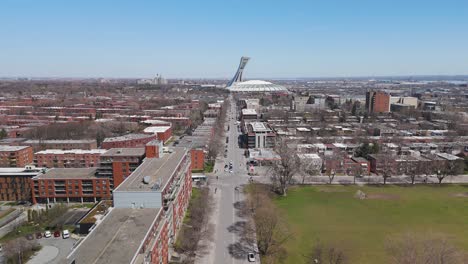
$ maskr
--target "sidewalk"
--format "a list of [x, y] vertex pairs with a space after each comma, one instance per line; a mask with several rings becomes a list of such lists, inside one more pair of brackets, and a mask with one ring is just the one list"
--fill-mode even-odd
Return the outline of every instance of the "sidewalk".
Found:
[[219, 217], [219, 211], [221, 195], [222, 191], [221, 188], [218, 188], [218, 183], [216, 179], [216, 175], [215, 171], [219, 172], [224, 170], [224, 160], [220, 158], [217, 158], [214, 167], [213, 172], [208, 174], [208, 186], [210, 190], [211, 194], [213, 198], [213, 210], [210, 216], [210, 222], [209, 224], [213, 229], [212, 237], [208, 239], [206, 238], [199, 242], [200, 244], [200, 248], [204, 249], [203, 252], [197, 252], [197, 255], [195, 259], [195, 263], [214, 263], [215, 253], [213, 249], [215, 246], [215, 241], [217, 226], [217, 221], [216, 221]]

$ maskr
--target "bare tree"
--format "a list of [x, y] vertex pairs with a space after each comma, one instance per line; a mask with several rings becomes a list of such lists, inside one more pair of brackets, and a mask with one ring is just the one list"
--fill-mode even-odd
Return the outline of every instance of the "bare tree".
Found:
[[8, 241], [3, 247], [4, 255], [7, 259], [6, 263], [25, 263], [29, 258], [33, 252], [40, 250], [41, 246], [37, 242], [29, 241], [24, 238], [19, 238], [12, 240]]
[[329, 179], [329, 184], [333, 184], [332, 183], [336, 175], [335, 169], [334, 171], [333, 169], [328, 171], [327, 170], [327, 175]]
[[210, 219], [210, 213], [213, 207], [211, 200], [209, 188], [205, 187], [200, 190], [200, 194], [197, 198], [192, 199], [189, 206], [190, 210], [190, 216], [188, 222], [183, 227], [180, 236], [180, 242], [176, 246], [177, 251], [185, 254], [188, 258], [189, 262], [192, 262], [196, 255], [204, 252], [199, 242], [205, 239], [210, 239], [212, 232], [212, 228], [209, 223]]
[[348, 263], [347, 258], [343, 250], [342, 250], [336, 246], [332, 245], [326, 245], [319, 241], [318, 241], [309, 254], [305, 256], [307, 260], [306, 263], [314, 264], [318, 263], [337, 264], [344, 264]]
[[412, 233], [405, 233], [405, 234], [395, 237], [387, 239], [386, 244], [386, 250], [390, 259], [390, 263], [401, 264], [457, 264], [466, 263], [464, 260], [465, 257], [462, 251], [455, 247], [447, 236], [443, 234], [430, 233], [423, 235], [419, 235]]
[[409, 176], [411, 180], [411, 184], [414, 185], [415, 181], [417, 176], [421, 174], [420, 169], [422, 169], [422, 162], [420, 161], [405, 161], [404, 169], [404, 173]]
[[275, 148], [275, 152], [279, 155], [280, 159], [279, 161], [273, 163], [270, 168], [272, 175], [272, 180], [278, 189], [281, 195], [286, 196], [288, 188], [292, 181], [293, 176], [298, 172], [300, 167], [300, 163], [298, 158], [294, 151], [288, 147], [285, 140], [279, 139], [276, 143]]
[[392, 172], [396, 171], [394, 169], [394, 163], [391, 156], [387, 154], [381, 156], [381, 175], [383, 179], [385, 185], [387, 181], [387, 179], [391, 177], [392, 173]]
[[306, 177], [311, 176], [313, 176], [319, 174], [320, 170], [319, 166], [318, 166], [309, 160], [305, 159], [303, 160], [299, 160], [300, 169], [299, 170], [301, 174], [301, 184], [304, 184], [305, 182]]
[[258, 248], [259, 252], [262, 256], [270, 256], [282, 251], [282, 246], [291, 236], [286, 224], [280, 216], [276, 207], [271, 200], [271, 198], [265, 192], [265, 189], [258, 188], [257, 190], [264, 193], [251, 197], [255, 199], [254, 203], [257, 204], [253, 213], [253, 218], [255, 222]]

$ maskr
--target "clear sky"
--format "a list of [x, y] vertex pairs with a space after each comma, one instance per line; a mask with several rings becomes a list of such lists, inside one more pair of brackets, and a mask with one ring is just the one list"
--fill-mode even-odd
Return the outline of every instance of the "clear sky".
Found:
[[160, 72], [165, 77], [198, 78], [231, 78], [242, 55], [252, 57], [246, 68], [246, 78], [333, 77], [391, 75], [468, 74], [468, 0], [462, 0], [340, 0], [218, 0], [214, 1], [196, 0], [185, 1], [171, 0], [129, 0], [125, 1], [87, 0], [0, 0], [0, 76], [73, 77], [150, 77]]

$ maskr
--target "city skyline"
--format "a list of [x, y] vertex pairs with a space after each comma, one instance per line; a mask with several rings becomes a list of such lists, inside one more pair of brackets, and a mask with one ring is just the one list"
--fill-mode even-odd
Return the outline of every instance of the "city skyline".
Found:
[[166, 78], [215, 78], [228, 79], [232, 77], [233, 67], [241, 56], [252, 57], [245, 79], [266, 78], [291, 78], [444, 75], [465, 75], [468, 68], [468, 37], [462, 33], [468, 28], [468, 23], [464, 17], [468, 10], [468, 4], [460, 1], [449, 1], [443, 4], [436, 1], [413, 1], [409, 3], [401, 1], [348, 3], [341, 1], [322, 3], [312, 3], [305, 1], [274, 3], [263, 1], [250, 2], [222, 3], [215, 1], [167, 3], [153, 3], [144, 0], [137, 4], [119, 2], [99, 2], [83, 1], [73, 4], [50, 1], [38, 3], [31, 1], [8, 1], [0, 3], [0, 8], [4, 11], [0, 21], [4, 25], [0, 30], [4, 40], [0, 45], [0, 76], [5, 77], [68, 77], [147, 78], [159, 73]]

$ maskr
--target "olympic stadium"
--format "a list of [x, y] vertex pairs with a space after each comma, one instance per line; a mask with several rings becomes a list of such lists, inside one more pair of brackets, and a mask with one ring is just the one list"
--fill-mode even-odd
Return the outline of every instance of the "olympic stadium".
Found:
[[270, 82], [259, 80], [255, 80], [243, 81], [243, 72], [246, 65], [250, 58], [248, 57], [242, 57], [238, 68], [236, 73], [231, 81], [227, 84], [226, 89], [232, 92], [258, 93], [267, 92], [287, 92], [286, 88], [280, 85], [274, 84]]

